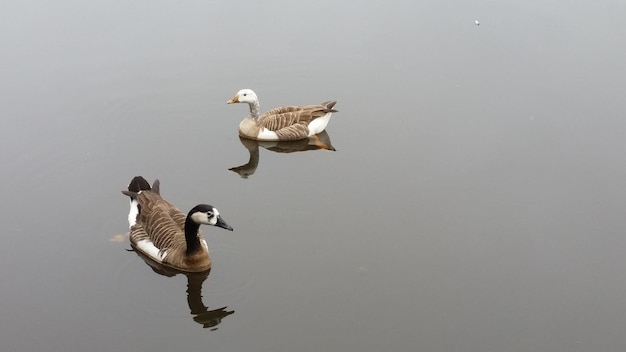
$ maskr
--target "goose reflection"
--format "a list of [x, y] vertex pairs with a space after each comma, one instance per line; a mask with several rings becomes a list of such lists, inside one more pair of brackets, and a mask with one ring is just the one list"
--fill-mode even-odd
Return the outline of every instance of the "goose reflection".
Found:
[[335, 148], [332, 146], [330, 138], [326, 130], [309, 138], [291, 141], [261, 141], [248, 139], [240, 136], [239, 138], [241, 143], [249, 152], [249, 162], [240, 166], [230, 168], [229, 170], [237, 173], [243, 178], [247, 178], [255, 173], [259, 163], [259, 146], [271, 151], [279, 153], [289, 153], [316, 150], [326, 150], [335, 151]]
[[187, 276], [187, 298], [189, 309], [194, 321], [203, 326], [203, 328], [209, 328], [214, 331], [224, 318], [235, 312], [224, 307], [211, 310], [202, 303], [202, 286], [204, 282], [209, 275], [210, 271], [196, 273], [188, 272], [182, 272], [162, 265], [153, 261], [139, 252], [131, 249], [127, 251], [135, 252], [156, 273], [168, 277], [173, 277], [179, 274]]

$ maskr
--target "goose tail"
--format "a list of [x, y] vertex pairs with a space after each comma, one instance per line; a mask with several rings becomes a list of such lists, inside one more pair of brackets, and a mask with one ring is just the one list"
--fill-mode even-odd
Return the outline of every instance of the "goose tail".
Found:
[[131, 181], [128, 186], [128, 190], [123, 190], [122, 193], [130, 197], [130, 209], [128, 217], [129, 224], [129, 228], [135, 225], [139, 211], [139, 205], [137, 200], [137, 196], [141, 191], [150, 190], [155, 187], [158, 194], [159, 182], [158, 180], [155, 181], [153, 186], [157, 186], [151, 188], [150, 184], [141, 176], [135, 176]]
[[337, 110], [333, 109], [333, 108], [337, 102], [338, 101], [326, 101], [328, 102], [324, 102], [320, 105], [322, 105], [326, 107], [326, 111], [324, 112], [332, 112], [330, 113], [338, 112]]
[[135, 176], [130, 182], [128, 185], [128, 191], [122, 191], [124, 194], [132, 192], [133, 193], [138, 193], [143, 190], [150, 190], [151, 188], [150, 184], [148, 182], [144, 177], [140, 176]]

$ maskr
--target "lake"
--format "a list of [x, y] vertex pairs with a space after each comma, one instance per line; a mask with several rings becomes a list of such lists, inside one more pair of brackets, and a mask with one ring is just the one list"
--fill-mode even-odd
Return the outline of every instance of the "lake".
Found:
[[[505, 2], [370, 1], [258, 2], [183, 1], [91, 2], [71, 0], [62, 2], [8, 1], [2, 5], [0, 28], [2, 63], [0, 67], [0, 170], [2, 238], [0, 249], [0, 339], [3, 351], [463, 351], [623, 351], [626, 347], [626, 235], [626, 124], [625, 5], [622, 1], [588, 2], [549, 1]], [[198, 203], [214, 204], [234, 231], [203, 227], [214, 263], [209, 275], [183, 275], [152, 265], [130, 250], [128, 238], [128, 198], [120, 193], [135, 174], [161, 181], [162, 195], [185, 212]], [[263, 111], [279, 106], [339, 101], [319, 149], [303, 143], [260, 143], [238, 138], [237, 125], [249, 113], [246, 105], [225, 103], [242, 87], [256, 90]]]

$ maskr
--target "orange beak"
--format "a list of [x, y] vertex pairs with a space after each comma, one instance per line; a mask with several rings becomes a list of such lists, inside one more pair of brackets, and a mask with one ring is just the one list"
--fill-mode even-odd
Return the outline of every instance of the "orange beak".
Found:
[[231, 99], [232, 100], [227, 101], [227, 104], [237, 103], [239, 102], [238, 97], [240, 96], [236, 95]]

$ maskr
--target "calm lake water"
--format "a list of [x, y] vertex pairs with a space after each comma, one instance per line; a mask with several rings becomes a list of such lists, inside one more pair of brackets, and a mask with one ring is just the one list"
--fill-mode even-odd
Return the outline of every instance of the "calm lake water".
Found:
[[[394, 1], [235, 2], [193, 1], [73, 2], [6, 1], [0, 13], [0, 114], [1, 239], [0, 254], [0, 338], [2, 351], [477, 351], [624, 351], [626, 347], [626, 118], [625, 2], [559, 1]], [[185, 211], [203, 201], [217, 206], [235, 232], [205, 227], [214, 267], [208, 276], [180, 275], [151, 267], [129, 248], [127, 232], [128, 199], [120, 193], [135, 174], [161, 180], [162, 195]], [[239, 139], [236, 126], [247, 113], [247, 106], [225, 104], [240, 88], [252, 88], [259, 94], [262, 111], [277, 106], [339, 101], [324, 138], [335, 150], [308, 150], [305, 144], [260, 144]]]

